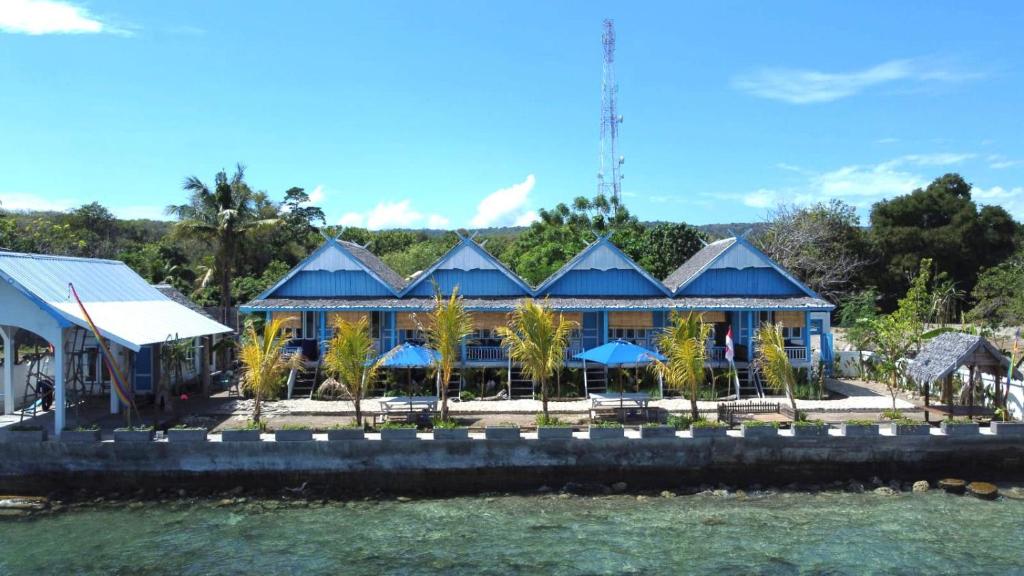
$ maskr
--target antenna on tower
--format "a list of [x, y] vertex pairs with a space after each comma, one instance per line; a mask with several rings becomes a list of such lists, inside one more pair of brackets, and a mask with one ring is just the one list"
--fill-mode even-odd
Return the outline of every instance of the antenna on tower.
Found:
[[618, 87], [615, 77], [614, 66], [615, 38], [614, 21], [606, 18], [603, 22], [602, 44], [603, 48], [603, 69], [600, 140], [600, 169], [598, 173], [598, 193], [615, 200], [616, 207], [621, 199], [621, 183], [622, 177], [621, 168], [624, 162], [624, 157], [618, 154], [618, 126], [623, 120], [617, 109], [617, 95]]

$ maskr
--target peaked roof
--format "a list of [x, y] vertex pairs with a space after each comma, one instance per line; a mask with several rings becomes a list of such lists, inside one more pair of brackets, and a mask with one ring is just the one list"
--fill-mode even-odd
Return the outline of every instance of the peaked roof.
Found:
[[[958, 332], [946, 332], [925, 343], [921, 350], [908, 367], [907, 372], [908, 376], [919, 384], [931, 384], [958, 370], [961, 366], [971, 364], [969, 356], [980, 350], [990, 355], [992, 359], [1002, 367], [1004, 377], [1009, 367], [1009, 360], [992, 344], [982, 336]], [[1015, 372], [1015, 378], [1021, 378], [1020, 372]]]
[[465, 248], [472, 250], [517, 285], [523, 289], [524, 293], [532, 296], [533, 290], [521, 278], [509, 269], [499, 260], [469, 236], [464, 236], [456, 232], [460, 240], [457, 244], [450, 249], [426, 270], [416, 276], [402, 291], [402, 295], [407, 294], [433, 274], [437, 270], [447, 263], [455, 258], [457, 254]]
[[397, 296], [405, 284], [404, 279], [363, 246], [350, 242], [328, 237], [323, 244], [293, 268], [281, 279], [258, 296], [255, 300], [262, 300], [268, 298], [277, 290], [309, 265], [315, 262], [329, 250], [336, 249], [355, 262], [357, 266], [386, 287]]
[[165, 296], [181, 305], [186, 307], [212, 320], [216, 320], [213, 316], [202, 307], [171, 285], [164, 283], [161, 283], [152, 285]]
[[535, 290], [538, 295], [543, 292], [568, 273], [586, 263], [590, 257], [603, 247], [611, 250], [613, 254], [646, 279], [661, 292], [669, 294], [671, 290], [665, 290], [665, 286], [641, 267], [626, 254], [609, 240], [609, 235], [603, 235], [587, 246], [547, 279]]
[[75, 325], [89, 328], [80, 308], [70, 295], [69, 284], [72, 284], [101, 333], [115, 342], [136, 351], [144, 345], [175, 339], [230, 332], [230, 328], [214, 321], [173, 300], [151, 285], [121, 261], [9, 252], [0, 252], [0, 277], [65, 326]]
[[748, 249], [760, 260], [776, 271], [807, 295], [813, 298], [821, 298], [816, 293], [743, 237], [733, 237], [716, 241], [704, 247], [682, 265], [665, 280], [665, 284], [674, 294], [678, 294], [706, 270], [710, 268], [734, 249], [741, 247]]

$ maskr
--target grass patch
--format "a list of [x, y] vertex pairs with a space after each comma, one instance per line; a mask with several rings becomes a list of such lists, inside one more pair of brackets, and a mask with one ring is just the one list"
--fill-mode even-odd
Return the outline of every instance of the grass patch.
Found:
[[535, 420], [537, 427], [569, 427], [570, 424], [554, 416], [546, 415], [541, 413], [536, 415]]
[[845, 422], [847, 425], [858, 426], [870, 426], [878, 424], [874, 420], [862, 419], [852, 419], [854, 420], [849, 420]]
[[417, 427], [416, 423], [406, 422], [384, 422], [378, 426], [378, 430], [386, 430], [409, 429], [416, 429]]
[[825, 422], [821, 420], [798, 420], [793, 423], [793, 427], [817, 427], [826, 426]]
[[360, 424], [353, 420], [353, 421], [346, 423], [338, 423], [333, 425], [328, 428], [330, 430], [336, 430], [359, 429], [364, 429], [363, 425]]
[[778, 428], [778, 423], [774, 422], [764, 421], [752, 420], [742, 422], [742, 426], [746, 428], [754, 428], [771, 427]]
[[892, 409], [885, 409], [882, 414], [883, 418], [894, 421], [900, 420], [904, 418], [903, 414], [898, 410]]
[[93, 423], [94, 424], [81, 425], [74, 427], [66, 427], [63, 429], [64, 431], [83, 432], [91, 432], [98, 431], [102, 428], [97, 424]]
[[251, 420], [248, 420], [243, 423], [224, 428], [225, 431], [264, 431], [266, 427], [265, 423], [258, 423]]
[[150, 432], [154, 431], [154, 427], [151, 424], [146, 426], [133, 426], [117, 428], [116, 427], [115, 432], [131, 432], [135, 431], [140, 432]]
[[314, 429], [308, 425], [297, 423], [291, 423], [289, 424], [284, 424], [274, 430], [278, 431], [309, 431]]
[[624, 427], [620, 422], [614, 421], [600, 421], [596, 422], [592, 422], [590, 425], [590, 428], [595, 428], [620, 429]]
[[689, 428], [693, 420], [689, 416], [677, 415], [669, 415], [666, 420], [665, 424], [678, 430], [685, 430]]
[[728, 425], [726, 423], [715, 420], [709, 420], [701, 419], [691, 423], [690, 426], [691, 429], [723, 428], [728, 428]]

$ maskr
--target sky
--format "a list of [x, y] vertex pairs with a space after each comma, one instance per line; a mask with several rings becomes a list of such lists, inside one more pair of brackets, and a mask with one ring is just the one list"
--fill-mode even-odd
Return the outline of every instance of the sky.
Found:
[[872, 203], [910, 191], [947, 172], [959, 172], [974, 185], [975, 201], [1005, 206], [1018, 220], [1024, 219], [1023, 10], [1019, 2], [797, 2], [420, 1], [341, 2], [0, 0], [0, 201], [3, 209], [65, 209], [97, 200], [122, 217], [164, 218], [164, 207], [185, 201], [182, 181], [191, 174], [211, 183], [217, 171], [244, 163], [249, 184], [279, 200], [290, 186], [304, 187], [331, 223], [372, 227], [486, 227], [529, 223], [540, 209], [597, 192], [602, 65], [601, 24], [606, 17], [615, 21], [624, 203], [640, 218], [697, 224], [759, 221], [778, 203], [808, 204], [836, 197], [858, 207], [865, 222]]

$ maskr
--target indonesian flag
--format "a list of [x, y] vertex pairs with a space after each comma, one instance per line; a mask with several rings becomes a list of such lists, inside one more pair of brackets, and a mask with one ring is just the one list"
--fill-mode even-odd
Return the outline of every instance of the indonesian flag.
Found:
[[733, 341], [731, 325], [730, 325], [725, 338], [725, 359], [731, 363], [734, 361], [734, 343]]

